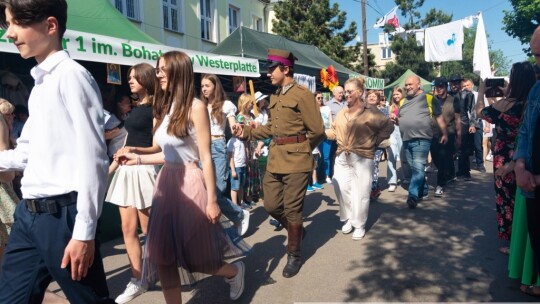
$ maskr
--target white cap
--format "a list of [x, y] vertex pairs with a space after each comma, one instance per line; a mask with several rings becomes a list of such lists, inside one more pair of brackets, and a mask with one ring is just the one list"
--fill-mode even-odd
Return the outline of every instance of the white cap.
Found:
[[257, 103], [263, 99], [267, 98], [268, 97], [267, 95], [263, 95], [260, 91], [257, 91], [255, 94], [255, 99]]

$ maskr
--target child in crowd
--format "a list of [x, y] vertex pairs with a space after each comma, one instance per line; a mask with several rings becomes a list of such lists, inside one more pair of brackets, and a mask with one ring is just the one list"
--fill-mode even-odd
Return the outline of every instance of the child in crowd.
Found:
[[227, 148], [229, 157], [229, 161], [231, 172], [231, 198], [232, 202], [242, 207], [242, 208], [249, 207], [243, 202], [244, 192], [244, 188], [246, 179], [247, 171], [246, 163], [247, 157], [247, 149], [244, 141], [234, 137], [233, 137], [228, 141]]
[[318, 183], [317, 178], [317, 167], [321, 154], [317, 146], [314, 150], [313, 148], [312, 154], [314, 159], [314, 166], [312, 176], [312, 185], [308, 184], [307, 188], [307, 192], [311, 192], [315, 189], [319, 190], [324, 189], [322, 185]]

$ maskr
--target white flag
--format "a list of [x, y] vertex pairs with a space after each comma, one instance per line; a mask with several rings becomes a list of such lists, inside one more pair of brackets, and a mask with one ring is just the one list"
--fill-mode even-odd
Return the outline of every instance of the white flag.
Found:
[[473, 72], [479, 75], [483, 79], [492, 76], [490, 65], [488, 46], [486, 34], [483, 20], [481, 12], [478, 16], [478, 22], [476, 32], [474, 51], [473, 60]]
[[392, 26], [397, 29], [400, 27], [399, 22], [397, 15], [397, 12], [398, 6], [395, 6], [392, 10], [383, 16], [383, 18], [379, 19], [374, 26], [374, 28], [381, 28], [388, 24]]
[[456, 21], [441, 25], [432, 27], [425, 29], [425, 62], [441, 62], [457, 60], [462, 60], [462, 46], [464, 39], [463, 25], [461, 20]]

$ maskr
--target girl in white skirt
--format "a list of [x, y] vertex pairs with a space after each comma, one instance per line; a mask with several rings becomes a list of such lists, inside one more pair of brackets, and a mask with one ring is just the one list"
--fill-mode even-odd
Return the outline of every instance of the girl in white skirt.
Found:
[[[142, 249], [137, 230], [139, 223], [143, 234], [146, 235], [150, 209], [152, 202], [152, 194], [157, 173], [156, 167], [152, 165], [138, 166], [121, 166], [119, 169], [116, 161], [111, 164], [110, 171], [118, 168], [112, 180], [107, 194], [106, 201], [118, 205], [122, 226], [123, 236], [132, 272], [132, 278], [123, 293], [116, 298], [116, 303], [126, 303], [147, 290], [147, 286], [141, 284], [142, 260]], [[116, 153], [130, 153], [147, 154], [159, 151], [159, 147], [153, 142], [153, 96], [156, 79], [154, 68], [145, 62], [131, 67], [128, 72], [130, 89], [133, 94], [137, 94], [138, 100], [124, 124], [128, 134], [124, 147]]]
[[[243, 241], [234, 243], [227, 235], [219, 222], [220, 210], [217, 203], [216, 184], [210, 149], [211, 141], [209, 117], [205, 103], [195, 98], [194, 74], [190, 57], [183, 52], [171, 51], [160, 56], [156, 70], [161, 90], [156, 91], [155, 108], [156, 125], [155, 138], [162, 152], [146, 155], [135, 153], [126, 153], [117, 155], [117, 160], [126, 165], [164, 164], [157, 178], [153, 198], [153, 210], [150, 217], [145, 257], [144, 278], [152, 280], [153, 269], [157, 269], [166, 303], [181, 303], [181, 284], [190, 284], [209, 275], [223, 276], [230, 285], [230, 299], [237, 300], [244, 290], [244, 264], [240, 261], [230, 265], [225, 259], [242, 257], [249, 249]], [[198, 165], [199, 161], [202, 165], [202, 171]]]

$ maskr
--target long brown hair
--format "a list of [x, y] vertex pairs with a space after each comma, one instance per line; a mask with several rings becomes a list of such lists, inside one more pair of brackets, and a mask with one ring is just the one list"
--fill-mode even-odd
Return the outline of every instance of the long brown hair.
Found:
[[393, 93], [397, 91], [402, 94], [402, 98], [404, 98], [404, 91], [402, 87], [398, 86], [397, 86], [392, 90], [391, 101], [392, 101], [389, 108], [389, 113], [393, 113], [395, 111], [396, 107], [399, 107], [399, 101], [396, 103], [393, 98]]
[[[214, 86], [212, 105], [211, 116], [215, 118], [218, 124], [222, 124], [224, 120], [224, 116], [222, 110], [224, 102], [227, 98], [227, 96], [219, 79], [219, 77], [214, 74], [206, 74], [202, 76], [201, 81], [205, 79], [209, 80]], [[201, 100], [208, 104], [210, 100], [204, 97], [201, 92]]]
[[164, 59], [165, 67], [163, 69], [167, 76], [167, 85], [165, 90], [162, 90], [160, 86], [156, 86], [154, 108], [154, 114], [157, 121], [154, 131], [161, 125], [165, 116], [169, 113], [174, 101], [174, 108], [170, 116], [170, 120], [166, 133], [180, 138], [189, 135], [190, 124], [189, 116], [194, 98], [195, 94], [194, 75], [192, 64], [190, 57], [184, 53], [179, 51], [172, 51], [162, 54], [159, 58], [155, 68], [159, 68], [159, 61]]
[[154, 67], [147, 63], [141, 63], [133, 66], [129, 68], [127, 74], [129, 79], [130, 71], [134, 71], [134, 77], [137, 82], [145, 89], [148, 96], [148, 104], [151, 105], [153, 104], [153, 100], [157, 79]]

